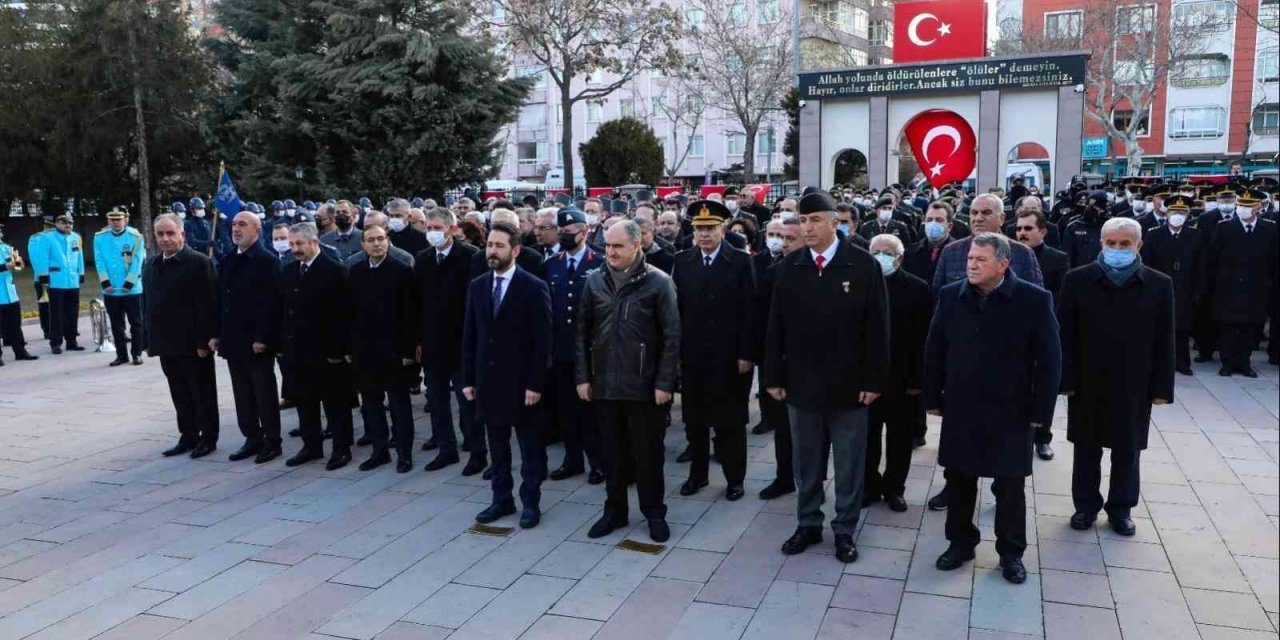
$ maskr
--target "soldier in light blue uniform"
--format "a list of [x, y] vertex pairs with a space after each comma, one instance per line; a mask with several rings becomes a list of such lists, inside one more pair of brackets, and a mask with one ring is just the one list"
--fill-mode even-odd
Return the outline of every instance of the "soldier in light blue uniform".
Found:
[[[40, 274], [45, 258], [45, 251], [42, 245], [45, 234], [51, 232], [54, 225], [53, 216], [47, 215], [42, 217], [43, 227], [41, 231], [33, 234], [28, 238], [27, 251], [31, 267], [36, 274]], [[49, 301], [45, 286], [37, 276], [34, 280], [34, 288], [37, 301], [39, 320], [44, 340], [50, 339], [49, 320]]]
[[[21, 325], [21, 308], [17, 290], [13, 281], [13, 272], [22, 269], [23, 263], [16, 250], [5, 242], [2, 231], [4, 225], [0, 225], [0, 342], [12, 349], [16, 360], [34, 360], [38, 357], [28, 353], [25, 348], [25, 342]], [[0, 350], [0, 366], [3, 366], [2, 350]]]
[[[94, 236], [94, 263], [101, 283], [105, 306], [110, 320], [112, 335], [118, 356], [108, 365], [113, 367], [128, 363], [130, 353], [133, 365], [141, 365], [144, 345], [141, 302], [143, 289], [141, 274], [146, 255], [145, 244], [142, 234], [135, 228], [128, 226], [128, 214], [115, 208], [106, 215], [109, 226]], [[125, 319], [129, 325], [129, 338], [125, 332]]]
[[68, 214], [61, 214], [55, 220], [55, 230], [45, 233], [41, 243], [44, 259], [36, 272], [37, 277], [48, 289], [49, 303], [51, 351], [55, 354], [61, 354], [64, 341], [68, 350], [79, 351], [85, 349], [78, 344], [79, 289], [84, 280], [85, 269], [82, 237], [73, 230], [73, 218]]

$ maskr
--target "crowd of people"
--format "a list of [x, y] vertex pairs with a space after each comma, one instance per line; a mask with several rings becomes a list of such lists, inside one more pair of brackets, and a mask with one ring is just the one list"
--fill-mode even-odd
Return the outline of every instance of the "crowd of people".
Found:
[[[467, 460], [460, 473], [491, 480], [493, 500], [475, 519], [486, 524], [517, 513], [521, 528], [540, 524], [540, 485], [586, 474], [589, 485], [605, 484], [604, 510], [587, 535], [596, 539], [628, 524], [630, 484], [654, 542], [667, 541], [664, 439], [677, 393], [687, 446], [676, 460], [689, 466], [680, 496], [707, 489], [713, 461], [719, 464], [730, 502], [745, 497], [749, 403], [755, 388], [761, 419], [750, 431], [773, 434], [777, 475], [758, 498], [797, 494], [797, 528], [780, 549], [793, 555], [823, 541], [825, 481], [833, 480], [835, 501], [830, 523], [837, 561], [857, 561], [854, 533], [863, 508], [908, 509], [905, 486], [913, 449], [924, 444], [927, 414], [942, 417], [938, 458], [947, 482], [927, 507], [946, 511], [947, 548], [935, 565], [949, 571], [972, 559], [980, 534], [973, 522], [979, 478], [994, 478], [996, 548], [1003, 577], [1018, 584], [1026, 579], [1024, 482], [1036, 457], [1051, 461], [1056, 397], [1067, 396], [1067, 439], [1074, 444], [1072, 528], [1091, 529], [1101, 511], [1120, 535], [1134, 535], [1141, 451], [1146, 448], [1152, 406], [1173, 401], [1175, 372], [1191, 376], [1191, 341], [1201, 363], [1220, 353], [1221, 375], [1257, 376], [1250, 359], [1270, 321], [1269, 361], [1276, 365], [1277, 185], [1266, 179], [1214, 185], [1132, 181], [1092, 186], [1078, 176], [1051, 200], [1020, 183], [974, 195], [959, 186], [813, 189], [766, 204], [749, 188], [695, 200], [682, 196], [509, 201], [462, 196], [446, 203], [392, 198], [379, 211], [367, 200], [273, 204], [274, 216], [252, 202], [231, 217], [206, 218], [203, 202], [177, 203], [152, 223], [155, 255], [121, 209], [93, 239], [94, 260], [117, 352], [112, 367], [158, 356], [175, 407], [179, 439], [164, 455], [207, 456], [220, 441], [214, 354], [227, 362], [242, 445], [229, 458], [265, 463], [282, 456], [281, 410], [296, 408], [301, 445], [285, 463], [290, 467], [326, 459], [330, 471], [350, 464], [354, 447], [371, 447], [359, 469], [413, 470], [413, 395], [424, 392], [432, 430], [420, 449], [435, 452], [424, 471], [435, 472]], [[66, 215], [27, 243], [36, 285], [49, 299], [41, 324], [54, 354], [81, 348], [75, 331], [85, 252]], [[12, 271], [24, 265], [0, 242], [0, 316], [3, 339], [20, 360], [36, 359], [25, 347]], [[1110, 486], [1104, 499], [1100, 486], [1103, 449], [1110, 450]], [[546, 445], [564, 443], [564, 458], [550, 471]], [[519, 510], [513, 477], [513, 433], [520, 456]], [[353, 436], [354, 409], [363, 417], [363, 436]]]

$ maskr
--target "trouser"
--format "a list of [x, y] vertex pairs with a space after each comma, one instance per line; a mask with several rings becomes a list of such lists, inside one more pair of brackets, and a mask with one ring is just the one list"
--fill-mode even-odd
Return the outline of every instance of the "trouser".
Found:
[[34, 284], [35, 295], [37, 302], [39, 321], [44, 339], [50, 339], [50, 334], [49, 302], [46, 296], [46, 288], [42, 283], [37, 280]]
[[776, 424], [776, 418], [771, 420], [777, 413], [781, 413], [785, 414], [785, 403], [776, 400], [767, 392], [763, 377], [763, 366], [756, 367], [757, 389], [757, 398], [761, 421], [767, 425], [772, 425]]
[[175, 409], [181, 444], [191, 446], [201, 443], [216, 447], [219, 433], [216, 380], [213, 355], [202, 357], [192, 356], [160, 356], [161, 368], [166, 377]]
[[353, 441], [353, 427], [350, 379], [352, 375], [350, 366], [346, 363], [331, 363], [326, 361], [314, 366], [320, 367], [321, 388], [307, 390], [305, 397], [297, 398], [295, 404], [304, 448], [323, 456], [323, 431], [321, 427], [321, 412], [322, 408], [327, 427], [333, 438], [333, 455], [350, 452]]
[[26, 348], [21, 323], [21, 313], [20, 302], [16, 301], [11, 303], [0, 305], [0, 338], [5, 346], [9, 347], [16, 353]]
[[1211, 356], [1218, 349], [1217, 338], [1217, 325], [1213, 318], [1213, 309], [1209, 296], [1205, 296], [1200, 305], [1193, 310], [1193, 332], [1196, 344], [1196, 348], [1200, 356]]
[[824, 516], [821, 508], [825, 498], [824, 482], [826, 475], [828, 441], [834, 460], [835, 515], [831, 522], [833, 533], [853, 535], [859, 518], [864, 491], [868, 412], [867, 408], [828, 410], [813, 410], [800, 408], [789, 404], [788, 409], [794, 443], [793, 458], [797, 488], [797, 514], [799, 527], [822, 527]]
[[62, 346], [64, 340], [69, 344], [75, 343], [78, 334], [79, 288], [48, 288], [48, 294], [50, 303], [50, 324], [49, 339], [52, 346], [57, 347]]
[[391, 416], [391, 428], [394, 432], [394, 436], [397, 458], [401, 460], [412, 460], [414, 429], [409, 390], [407, 384], [398, 384], [362, 388], [360, 391], [361, 411], [365, 427], [365, 433], [371, 440], [373, 457], [387, 453], [391, 434], [388, 428], [386, 411], [382, 403], [385, 396]]
[[785, 403], [774, 400], [770, 396], [774, 409], [766, 417], [772, 427], [773, 439], [775, 450], [776, 480], [791, 486], [795, 485], [791, 429], [789, 415]]
[[457, 455], [458, 451], [457, 437], [454, 426], [450, 394], [451, 387], [457, 402], [459, 415], [458, 426], [463, 436], [463, 450], [480, 455], [486, 455], [484, 425], [475, 418], [475, 403], [466, 399], [462, 392], [463, 385], [461, 371], [450, 372], [436, 368], [424, 368], [423, 375], [428, 405], [430, 406], [430, 419], [433, 439], [437, 445], [441, 455]]
[[1038, 445], [1043, 444], [1049, 444], [1053, 441], [1053, 436], [1050, 425], [1047, 424], [1034, 428], [1034, 443]]
[[909, 396], [912, 400], [913, 426], [913, 436], [921, 438], [925, 437], [927, 430], [927, 415], [924, 408], [921, 395]]
[[605, 468], [600, 441], [600, 428], [596, 413], [589, 404], [582, 401], [577, 394], [574, 376], [574, 364], [570, 362], [555, 362], [552, 367], [555, 412], [553, 420], [558, 427], [564, 443], [565, 456], [562, 466], [575, 471], [584, 470], [584, 460], [593, 470]]
[[748, 401], [746, 396], [730, 399], [713, 397], [704, 390], [696, 393], [682, 393], [682, 410], [691, 453], [690, 480], [706, 481], [708, 477], [709, 469], [711, 429], [715, 429], [715, 450], [728, 486], [733, 487], [742, 486], [745, 477], [747, 453], [746, 434], [746, 423], [741, 418], [746, 415], [745, 406]]
[[1190, 349], [1190, 340], [1189, 333], [1186, 329], [1175, 330], [1175, 368], [1178, 370], [1185, 370], [1189, 368], [1191, 364]]
[[630, 480], [635, 479], [640, 511], [646, 519], [665, 519], [666, 507], [663, 500], [665, 494], [663, 469], [664, 453], [662, 408], [651, 401], [633, 400], [596, 400], [601, 436], [608, 457], [605, 512], [616, 520], [625, 520], [628, 516], [627, 486]]
[[1258, 332], [1260, 327], [1256, 324], [1224, 324], [1220, 325], [1220, 340], [1219, 344], [1220, 358], [1223, 366], [1236, 370], [1243, 370], [1249, 368], [1251, 353], [1256, 343]]
[[[910, 467], [914, 429], [914, 397], [903, 394], [886, 394], [881, 396], [870, 406], [865, 469], [865, 495], [873, 498], [899, 496], [905, 494], [905, 483]], [[882, 430], [884, 434], [885, 466], [883, 476], [879, 471], [882, 450], [881, 441]]]
[[[104, 302], [111, 326], [112, 338], [120, 358], [127, 352], [134, 356], [141, 356], [145, 342], [143, 334], [141, 295], [128, 295], [126, 296], [104, 296]], [[125, 325], [126, 318], [129, 326], [129, 333], [126, 339]]]
[[514, 430], [521, 456], [521, 477], [520, 496], [522, 507], [538, 509], [541, 495], [540, 486], [547, 476], [547, 456], [544, 442], [543, 425], [535, 423], [513, 427], [509, 425], [503, 426], [486, 425], [491, 457], [493, 504], [504, 505], [513, 503], [512, 452], [511, 437]]
[[1110, 485], [1105, 504], [1100, 492], [1102, 447], [1085, 445], [1077, 443], [1074, 447], [1074, 456], [1072, 474], [1072, 495], [1075, 511], [1095, 515], [1104, 508], [1110, 518], [1129, 518], [1131, 509], [1138, 504], [1140, 488], [1140, 451], [1111, 450]]
[[[996, 502], [995, 525], [996, 549], [999, 556], [1021, 558], [1026, 547], [1025, 477], [1010, 476], [993, 478], [991, 490]], [[978, 477], [965, 474], [948, 468], [944, 473], [948, 495], [948, 508], [945, 524], [945, 536], [952, 545], [972, 549], [980, 542], [980, 531], [972, 522], [977, 501]]]
[[236, 410], [238, 426], [246, 441], [246, 445], [262, 445], [274, 448], [281, 447], [281, 432], [277, 381], [275, 373], [275, 358], [270, 352], [243, 357], [227, 358]]

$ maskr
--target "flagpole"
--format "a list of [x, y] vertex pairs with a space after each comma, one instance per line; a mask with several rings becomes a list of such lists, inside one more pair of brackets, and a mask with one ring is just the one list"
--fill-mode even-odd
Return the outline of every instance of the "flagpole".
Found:
[[[221, 214], [217, 207], [216, 195], [218, 191], [215, 191], [215, 195], [210, 198], [210, 203], [215, 213], [211, 226], [210, 241], [208, 252], [209, 257], [213, 258], [215, 249], [217, 242], [217, 233], [216, 231], [219, 219]], [[220, 161], [219, 173], [218, 175], [217, 184], [220, 185], [225, 171], [225, 161]]]

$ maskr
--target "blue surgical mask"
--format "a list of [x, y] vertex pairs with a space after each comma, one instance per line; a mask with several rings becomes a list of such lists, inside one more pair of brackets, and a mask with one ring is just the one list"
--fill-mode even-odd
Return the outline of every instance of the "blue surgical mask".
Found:
[[942, 239], [946, 234], [945, 225], [935, 221], [925, 222], [925, 234], [927, 239], [932, 242], [935, 242]]
[[895, 257], [890, 255], [882, 254], [875, 254], [874, 257], [879, 264], [883, 275], [887, 277], [893, 274], [898, 269], [895, 265]]
[[1104, 263], [1113, 268], [1122, 269], [1131, 265], [1137, 257], [1137, 251], [1123, 249], [1103, 248], [1102, 252], [1102, 256]]
[[846, 236], [850, 235], [850, 225], [842, 223], [838, 225], [837, 229]]

